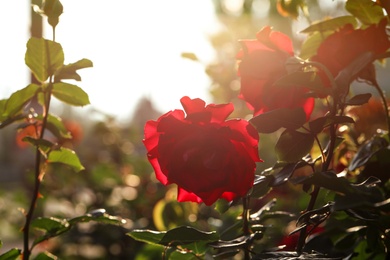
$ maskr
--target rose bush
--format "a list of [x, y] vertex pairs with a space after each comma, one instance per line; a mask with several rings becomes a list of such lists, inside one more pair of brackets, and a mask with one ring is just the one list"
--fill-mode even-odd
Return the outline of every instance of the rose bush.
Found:
[[181, 100], [184, 110], [173, 110], [163, 115], [156, 121], [151, 120], [146, 123], [144, 144], [148, 152], [148, 158], [154, 169], [157, 179], [165, 185], [176, 183], [178, 187], [178, 201], [191, 201], [210, 205], [220, 198], [230, 201], [237, 197], [244, 196], [253, 185], [256, 163], [261, 161], [258, 154], [258, 143], [259, 139], [257, 131], [245, 120], [241, 119], [225, 120], [234, 109], [232, 104], [224, 104], [218, 105], [210, 104], [206, 106], [204, 101], [200, 99], [192, 99], [184, 96]]
[[237, 55], [239, 62], [238, 73], [241, 79], [241, 87], [240, 98], [246, 101], [249, 106], [253, 111], [255, 116], [279, 108], [293, 108], [302, 107], [306, 114], [309, 119], [314, 107], [314, 99], [306, 96], [307, 90], [298, 86], [292, 86], [288, 88], [273, 85], [277, 80], [288, 74], [286, 67], [286, 62], [294, 56], [292, 41], [288, 36], [280, 32], [271, 30], [271, 27], [266, 26], [257, 33], [256, 40], [241, 40], [242, 48]]

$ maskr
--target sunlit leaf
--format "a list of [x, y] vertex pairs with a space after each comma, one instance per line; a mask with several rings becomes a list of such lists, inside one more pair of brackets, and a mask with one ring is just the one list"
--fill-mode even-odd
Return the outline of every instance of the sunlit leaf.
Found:
[[44, 232], [43, 236], [39, 237], [34, 241], [34, 245], [36, 245], [50, 238], [55, 237], [62, 234], [70, 229], [70, 226], [66, 219], [59, 219], [51, 217], [52, 218], [40, 218], [34, 219], [31, 223], [31, 227], [39, 230], [44, 231]]
[[35, 260], [57, 260], [58, 258], [58, 257], [54, 255], [49, 252], [42, 252], [38, 254], [34, 259]]
[[359, 19], [362, 23], [367, 25], [380, 23], [379, 22], [385, 17], [383, 10], [380, 6], [375, 4], [372, 0], [348, 0], [345, 6], [346, 10]]
[[90, 104], [89, 98], [86, 92], [85, 92], [79, 87], [75, 85], [67, 83], [60, 82], [58, 83], [53, 84], [53, 89], [52, 94], [58, 99], [68, 104], [76, 106], [84, 106]]
[[56, 27], [59, 22], [59, 17], [63, 12], [63, 7], [60, 1], [58, 0], [46, 0], [44, 1], [43, 10], [44, 14], [48, 17], [48, 22], [52, 27]]
[[88, 222], [93, 221], [100, 223], [106, 224], [119, 225], [125, 224], [126, 222], [125, 220], [119, 217], [108, 214], [105, 209], [97, 209], [92, 211], [91, 211], [84, 215], [73, 218], [68, 220], [69, 224], [74, 225], [78, 223]]
[[49, 163], [60, 163], [69, 166], [77, 172], [78, 172], [85, 169], [84, 168], [80, 162], [78, 157], [75, 152], [67, 148], [65, 148], [61, 147], [60, 149], [51, 151], [48, 156], [47, 161]]
[[35, 76], [37, 80], [41, 82], [45, 82], [49, 76], [53, 75], [63, 64], [64, 60], [64, 55], [62, 47], [59, 43], [48, 40], [41, 38], [33, 38], [28, 41], [27, 46], [27, 50], [25, 56], [25, 62]]
[[161, 232], [157, 231], [149, 230], [134, 230], [126, 234], [128, 235], [134, 239], [138, 241], [144, 242], [150, 244], [160, 244], [160, 242], [163, 237], [166, 233], [166, 231]]
[[275, 150], [277, 154], [279, 161], [292, 162], [296, 162], [300, 160], [311, 151], [312, 145], [313, 147], [314, 137], [311, 135], [302, 133], [295, 131], [285, 130], [281, 135], [275, 147]]
[[28, 86], [13, 93], [6, 102], [5, 105], [4, 110], [4, 114], [10, 117], [14, 115], [20, 111], [26, 104], [28, 102], [34, 97], [39, 90], [40, 88], [38, 85], [34, 84], [29, 84]]
[[63, 123], [61, 118], [51, 114], [49, 114], [47, 121], [47, 127], [50, 132], [54, 135], [59, 138], [66, 138], [68, 139], [72, 137], [70, 132], [68, 130]]
[[315, 32], [308, 36], [302, 45], [299, 56], [303, 59], [308, 59], [317, 54], [317, 50], [318, 48], [321, 44], [328, 36], [332, 34], [332, 32], [331, 31], [327, 31], [322, 33], [320, 32]]
[[73, 79], [77, 81], [81, 81], [81, 77], [80, 76], [76, 71], [80, 69], [92, 67], [93, 65], [92, 61], [91, 61], [87, 59], [81, 59], [79, 61], [65, 65], [59, 69], [55, 75], [55, 82], [58, 82], [64, 79]]
[[15, 260], [19, 259], [20, 253], [21, 255], [21, 250], [16, 248], [13, 248], [1, 255], [0, 256], [0, 260]]
[[249, 122], [256, 128], [258, 132], [263, 133], [271, 133], [276, 131], [281, 128], [292, 129], [296, 129], [300, 127], [305, 123], [306, 119], [306, 114], [302, 108], [288, 109], [290, 108], [282, 108], [274, 110], [259, 115], [254, 117]]
[[308, 27], [300, 32], [301, 33], [308, 33], [319, 32], [330, 31], [334, 31], [343, 26], [347, 24], [351, 24], [355, 27], [357, 26], [357, 22], [355, 17], [353, 16], [339, 16], [341, 17], [337, 17], [330, 19], [329, 19], [322, 21], [316, 22], [312, 24]]

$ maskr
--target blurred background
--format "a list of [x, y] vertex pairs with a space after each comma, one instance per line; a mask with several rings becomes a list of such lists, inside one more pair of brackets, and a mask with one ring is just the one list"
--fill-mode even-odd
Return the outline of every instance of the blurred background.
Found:
[[[142, 1], [62, 0], [64, 11], [56, 30], [56, 39], [63, 47], [65, 54], [65, 63], [71, 63], [83, 58], [91, 59], [95, 67], [79, 71], [83, 81], [76, 83], [89, 94], [91, 105], [83, 108], [71, 108], [54, 102], [52, 112], [62, 118], [74, 138], [63, 142], [77, 152], [86, 170], [77, 174], [63, 167], [53, 167], [45, 177], [42, 193], [43, 197], [39, 202], [37, 215], [71, 218], [99, 208], [105, 208], [109, 214], [121, 216], [128, 221], [124, 227], [98, 225], [93, 223], [81, 224], [65, 235], [47, 242], [42, 247], [65, 259], [149, 259], [153, 253], [160, 254], [161, 249], [140, 245], [124, 233], [135, 228], [166, 230], [175, 226], [187, 224], [204, 230], [223, 229], [220, 219], [224, 218], [223, 223], [231, 223], [237, 214], [234, 210], [223, 216], [212, 208], [192, 204], [175, 202], [175, 187], [164, 187], [155, 179], [152, 168], [147, 160], [142, 142], [144, 125], [147, 120], [156, 119], [165, 112], [181, 107], [179, 100], [184, 95], [217, 103], [233, 102], [235, 106], [234, 117], [245, 117], [251, 114], [244, 102], [237, 98], [240, 86], [237, 75], [235, 55], [239, 49], [238, 39], [254, 38], [257, 31], [267, 24], [293, 38], [297, 51], [305, 38], [299, 32], [311, 22], [293, 11], [284, 13], [278, 0], [156, 0]], [[4, 244], [4, 249], [19, 245], [24, 216], [18, 208], [26, 208], [32, 185], [33, 153], [17, 136], [15, 124], [0, 131], [0, 237]], [[40, 29], [31, 30], [33, 15], [30, 0], [0, 1], [4, 11], [0, 17], [2, 41], [0, 51], [0, 69], [3, 73], [0, 88], [0, 99], [8, 98], [11, 93], [26, 86], [31, 78], [24, 62], [25, 45], [32, 31]], [[308, 0], [308, 6], [312, 21], [328, 16], [332, 17], [344, 15], [344, 1]], [[276, 141], [276, 135], [263, 135], [260, 142], [260, 156], [265, 162], [258, 165], [259, 172], [275, 163], [274, 153], [269, 151]], [[280, 207], [294, 208], [304, 202], [292, 197], [293, 201], [284, 201]], [[48, 39], [52, 38], [50, 29], [44, 20], [41, 34]], [[284, 232], [279, 230], [274, 233], [281, 238]], [[277, 240], [266, 242], [278, 244]]]

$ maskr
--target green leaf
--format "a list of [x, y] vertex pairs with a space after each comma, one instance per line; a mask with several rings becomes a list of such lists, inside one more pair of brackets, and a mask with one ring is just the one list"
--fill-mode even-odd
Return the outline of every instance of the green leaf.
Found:
[[350, 15], [346, 16], [342, 16], [313, 23], [309, 27], [299, 32], [302, 33], [312, 33], [316, 32], [333, 31], [337, 30], [337, 29], [342, 27], [347, 24], [351, 24], [355, 27], [357, 26], [357, 22], [354, 16], [348, 16]]
[[41, 252], [43, 253], [39, 253], [34, 259], [35, 260], [56, 260], [59, 258], [49, 252]]
[[53, 88], [52, 93], [56, 98], [68, 104], [76, 106], [84, 106], [90, 104], [89, 98], [86, 92], [85, 92], [79, 87], [75, 85], [61, 82], [53, 84]]
[[48, 23], [54, 28], [56, 27], [59, 22], [59, 17], [63, 12], [63, 6], [59, 0], [45, 0], [44, 3], [43, 10], [44, 14], [48, 17]]
[[13, 93], [6, 102], [5, 105], [4, 110], [4, 114], [2, 115], [5, 115], [9, 117], [13, 116], [21, 110], [26, 104], [28, 102], [33, 98], [40, 89], [40, 86], [39, 86], [35, 84], [29, 84], [28, 86], [24, 88]]
[[319, 133], [325, 128], [333, 124], [339, 124], [354, 123], [354, 121], [351, 117], [345, 116], [323, 116], [325, 117], [320, 117], [310, 122], [309, 123], [309, 127], [311, 131], [313, 134], [317, 134]]
[[376, 4], [371, 0], [348, 0], [346, 3], [345, 8], [347, 11], [357, 18], [364, 24], [369, 25], [378, 23], [385, 17], [384, 14], [382, 7]]
[[69, 227], [69, 223], [64, 219], [59, 219], [55, 218], [51, 217], [53, 218], [40, 218], [34, 219], [31, 223], [31, 227], [37, 229], [48, 232], [49, 233], [55, 233], [59, 231], [60, 230], [66, 229]]
[[159, 245], [161, 240], [166, 233], [166, 231], [161, 232], [157, 231], [147, 230], [134, 230], [126, 234], [128, 235], [134, 239], [138, 241], [144, 242], [150, 244], [154, 244]]
[[62, 147], [58, 150], [54, 150], [50, 152], [47, 161], [49, 163], [60, 163], [69, 166], [77, 172], [78, 172], [85, 169], [84, 168], [81, 164], [78, 157], [75, 152], [67, 148]]
[[51, 142], [47, 140], [43, 139], [36, 139], [29, 136], [27, 136], [22, 139], [22, 140], [31, 144], [34, 146], [37, 146], [42, 154], [46, 157], [47, 157], [47, 153], [53, 148], [54, 144]]
[[318, 48], [321, 44], [328, 36], [332, 34], [332, 32], [331, 31], [327, 31], [325, 32], [315, 32], [308, 36], [302, 45], [299, 57], [303, 59], [308, 59], [317, 54], [317, 50]]
[[215, 232], [207, 232], [201, 231], [191, 227], [186, 226], [182, 226], [170, 230], [161, 232], [149, 230], [134, 230], [126, 234], [130, 236], [135, 240], [151, 244], [158, 244], [166, 246], [170, 246], [183, 245], [192, 243], [207, 242], [213, 242], [218, 241], [219, 235]]
[[259, 115], [254, 117], [249, 122], [256, 128], [258, 132], [263, 133], [271, 133], [276, 131], [281, 128], [296, 129], [300, 127], [305, 123], [306, 119], [306, 114], [302, 108], [288, 109], [290, 108], [282, 108], [274, 110]]
[[188, 226], [182, 226], [170, 230], [166, 232], [162, 238], [159, 243], [163, 245], [182, 245], [196, 242], [203, 241], [213, 242], [218, 240], [219, 239], [219, 235], [215, 232], [204, 232]]
[[295, 162], [300, 160], [311, 151], [312, 145], [313, 147], [314, 137], [311, 135], [302, 133], [295, 131], [285, 130], [281, 135], [275, 147], [275, 150], [280, 161], [291, 162]]
[[27, 46], [27, 50], [25, 56], [25, 63], [30, 69], [33, 73], [38, 81], [44, 82], [60, 68], [63, 66], [64, 59], [64, 55], [62, 47], [60, 44], [52, 41], [41, 38], [33, 38], [28, 41]]
[[372, 94], [368, 93], [364, 94], [359, 94], [352, 97], [352, 98], [345, 102], [345, 105], [353, 106], [357, 106], [362, 105], [368, 103], [369, 99], [371, 98]]
[[16, 248], [12, 248], [14, 249], [11, 249], [5, 253], [1, 255], [0, 256], [0, 260], [14, 260], [19, 259], [20, 253], [21, 255], [21, 250]]
[[71, 134], [68, 130], [63, 123], [61, 118], [51, 114], [49, 114], [47, 121], [47, 127], [53, 135], [54, 135], [59, 138], [64, 138], [68, 139], [72, 138]]
[[73, 79], [77, 81], [81, 81], [81, 77], [80, 76], [76, 71], [80, 69], [91, 67], [93, 66], [93, 62], [87, 59], [82, 59], [78, 61], [77, 62], [68, 64], [69, 65], [64, 65], [55, 75], [55, 82], [58, 82], [64, 79]]
[[33, 246], [34, 246], [50, 238], [58, 236], [69, 230], [71, 227], [67, 221], [66, 219], [59, 219], [51, 217], [52, 218], [40, 218], [34, 219], [31, 223], [31, 227], [39, 230], [44, 231], [44, 235], [34, 240]]
[[107, 213], [105, 209], [96, 209], [84, 215], [73, 218], [67, 221], [72, 225], [76, 225], [74, 224], [80, 223], [94, 221], [100, 223], [116, 225], [120, 225], [125, 223], [126, 221], [120, 218], [121, 217], [112, 216]]
[[318, 77], [318, 73], [310, 71], [308, 72], [299, 71], [295, 71], [284, 76], [277, 80], [274, 84], [276, 86], [280, 86], [284, 87], [289, 86], [298, 86], [305, 87], [311, 89], [317, 90], [323, 87], [322, 82], [319, 76]]

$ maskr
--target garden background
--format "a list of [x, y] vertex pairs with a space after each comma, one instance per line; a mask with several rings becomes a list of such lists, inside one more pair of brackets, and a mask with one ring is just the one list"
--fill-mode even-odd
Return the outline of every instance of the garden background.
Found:
[[[298, 32], [307, 27], [309, 22], [298, 13], [294, 18], [294, 9], [282, 11], [280, 4], [285, 1], [261, 0], [216, 0], [204, 5], [207, 10], [197, 9], [198, 18], [193, 15], [194, 23], [205, 23], [201, 26], [206, 29], [208, 24], [203, 21], [202, 13], [207, 12], [213, 30], [205, 33], [207, 39], [198, 31], [194, 39], [163, 27], [156, 17], [165, 14], [166, 26], [176, 27], [185, 16], [191, 14], [191, 10], [179, 1], [147, 1], [142, 4], [142, 10], [122, 10], [122, 1], [106, 2], [105, 13], [96, 13], [93, 4], [85, 8], [63, 1], [64, 13], [56, 32], [58, 42], [64, 42], [65, 57], [74, 60], [82, 58], [92, 59], [94, 66], [79, 73], [83, 79], [81, 85], [90, 95], [91, 105], [79, 108], [53, 103], [53, 109], [62, 119], [67, 129], [72, 133], [73, 139], [60, 140], [61, 144], [74, 150], [77, 154], [85, 169], [77, 173], [66, 167], [54, 167], [55, 174], [46, 174], [40, 193], [41, 197], [36, 210], [36, 215], [72, 218], [97, 209], [105, 209], [110, 215], [122, 217], [126, 224], [121, 225], [108, 225], [94, 222], [80, 223], [65, 234], [42, 243], [34, 250], [41, 251], [48, 250], [62, 259], [149, 259], [154, 253], [157, 258], [163, 249], [136, 241], [126, 234], [131, 229], [167, 230], [179, 226], [188, 225], [204, 230], [231, 222], [238, 215], [238, 209], [222, 216], [218, 211], [211, 207], [189, 203], [180, 203], [176, 201], [175, 187], [166, 187], [156, 180], [146, 156], [146, 150], [142, 142], [145, 122], [157, 118], [169, 110], [181, 107], [178, 99], [187, 94], [192, 98], [201, 98], [212, 103], [233, 103], [235, 107], [233, 117], [245, 118], [251, 113], [244, 101], [238, 98], [240, 83], [237, 73], [236, 55], [240, 47], [238, 40], [251, 38], [264, 26], [269, 25], [291, 37], [295, 46], [301, 46], [306, 36]], [[2, 252], [21, 245], [21, 229], [25, 219], [21, 209], [27, 207], [33, 182], [29, 172], [34, 166], [33, 151], [22, 141], [15, 125], [0, 130], [0, 237], [3, 243]], [[361, 125], [361, 131], [370, 137], [377, 128], [387, 129], [383, 118], [375, 118], [383, 112], [380, 101], [375, 102], [376, 92], [372, 89], [373, 98], [366, 107], [357, 112], [366, 120]], [[322, 1], [309, 0], [307, 5], [313, 21], [329, 17], [336, 17], [348, 14], [344, 7], [346, 1]], [[296, 214], [307, 205], [308, 198], [302, 191], [289, 186], [276, 189], [276, 196], [284, 198], [277, 207]], [[0, 98], [7, 98], [9, 94], [27, 85], [19, 80], [28, 77], [27, 67], [23, 72], [18, 65], [6, 67], [11, 62], [2, 60], [4, 77], [1, 88], [7, 87]], [[280, 132], [261, 135], [260, 154], [264, 162], [255, 170], [259, 173], [276, 163], [275, 153], [269, 152], [274, 147]], [[390, 85], [389, 68], [377, 65], [377, 80], [386, 93]], [[66, 14], [76, 10], [83, 18], [73, 23], [83, 28], [79, 31], [68, 27], [65, 38], [61, 31], [72, 18]], [[113, 45], [105, 49], [76, 44], [90, 37], [106, 46]], [[147, 27], [137, 20], [128, 25], [122, 16], [130, 15], [140, 12], [137, 17], [147, 20]], [[285, 237], [285, 226], [281, 226], [274, 232], [274, 247]], [[368, 92], [363, 83], [354, 83], [352, 87], [355, 94]], [[141, 52], [145, 63], [137, 63], [131, 60], [131, 54]], [[20, 23], [13, 21], [11, 14], [8, 29], [15, 33], [17, 28], [21, 29]], [[96, 18], [102, 17], [108, 27], [99, 28], [89, 16]], [[26, 23], [31, 24], [30, 15], [36, 15], [30, 8], [19, 4], [16, 8], [28, 9]], [[24, 65], [24, 50], [11, 57]], [[7, 44], [25, 45], [25, 41], [13, 42], [12, 37], [7, 37]], [[111, 48], [123, 49], [125, 59], [116, 52], [112, 55]], [[183, 47], [170, 48], [169, 41], [187, 40], [175, 44]], [[9, 75], [17, 80], [18, 86], [10, 86]], [[192, 23], [193, 28], [182, 26], [181, 30], [200, 30]], [[43, 35], [50, 35], [50, 28], [43, 26]], [[140, 94], [139, 88], [148, 88], [148, 93]], [[115, 31], [111, 31], [111, 23], [115, 22]], [[95, 61], [94, 51], [100, 54]], [[289, 197], [282, 195], [288, 190]], [[97, 5], [103, 5], [103, 1], [98, 1]], [[94, 96], [94, 90], [101, 94]], [[291, 217], [291, 225], [296, 219]], [[157, 60], [159, 65], [152, 65]]]

